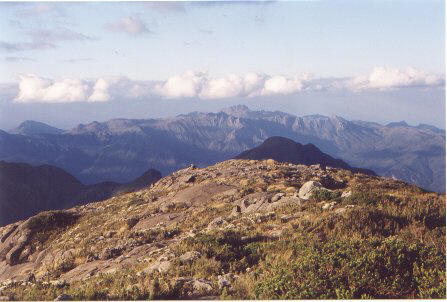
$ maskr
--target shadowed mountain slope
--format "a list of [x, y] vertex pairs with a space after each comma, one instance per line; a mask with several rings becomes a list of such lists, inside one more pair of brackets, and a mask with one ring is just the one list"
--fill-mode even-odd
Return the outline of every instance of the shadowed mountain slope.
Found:
[[104, 182], [92, 185], [85, 185], [64, 170], [54, 166], [48, 165], [44, 165], [35, 167], [28, 164], [20, 163], [9, 163], [4, 161], [0, 161], [0, 225], [4, 225], [19, 220], [29, 217], [45, 210], [51, 210], [62, 209], [85, 203], [106, 199], [122, 192], [129, 192], [138, 190], [162, 178], [160, 172], [152, 169], [147, 172], [133, 182], [124, 185], [114, 182]]
[[9, 133], [15, 134], [28, 135], [50, 134], [61, 134], [67, 131], [60, 129], [59, 129], [40, 122], [29, 120], [26, 121], [22, 122], [18, 127], [9, 131]]
[[326, 166], [349, 170], [355, 172], [371, 175], [376, 175], [373, 171], [367, 169], [355, 168], [350, 166], [342, 160], [334, 158], [320, 151], [317, 147], [310, 143], [305, 145], [297, 143], [290, 139], [276, 136], [277, 137], [271, 137], [266, 140], [259, 146], [243, 152], [234, 158], [239, 159], [248, 159], [257, 160], [272, 159], [279, 162], [283, 162], [295, 164], [312, 165], [318, 164], [325, 168]]

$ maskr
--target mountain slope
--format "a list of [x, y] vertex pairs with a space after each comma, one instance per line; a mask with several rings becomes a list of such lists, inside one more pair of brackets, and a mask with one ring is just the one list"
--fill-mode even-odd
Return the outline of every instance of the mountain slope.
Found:
[[[297, 299], [446, 298], [445, 225], [445, 196], [427, 192], [400, 181], [350, 172], [329, 167], [324, 170], [314, 167], [272, 161], [230, 160], [202, 169], [183, 169], [138, 192], [120, 195], [105, 201], [76, 207], [69, 210], [45, 212], [23, 221], [0, 228], [0, 294], [12, 300], [51, 300], [57, 298], [79, 300], [186, 299]], [[338, 189], [329, 190], [330, 185]]]
[[29, 135], [50, 134], [61, 134], [65, 132], [65, 130], [59, 129], [40, 122], [29, 120], [22, 122], [18, 127], [9, 131], [10, 133], [14, 134]]
[[312, 165], [318, 164], [325, 168], [326, 166], [349, 170], [355, 172], [371, 175], [376, 175], [373, 171], [365, 169], [353, 168], [343, 161], [332, 157], [320, 151], [317, 147], [312, 144], [303, 145], [295, 142], [293, 140], [277, 136], [275, 137], [271, 137], [266, 140], [259, 146], [241, 153], [234, 158], [237, 159], [248, 159], [257, 160], [272, 159], [277, 161], [295, 164]]
[[328, 117], [320, 115], [305, 116], [301, 117], [281, 112], [253, 111], [244, 106], [234, 106], [217, 113], [202, 113], [196, 112], [171, 118], [138, 120], [116, 119], [101, 123], [97, 122], [78, 126], [66, 133], [55, 135], [44, 134], [37, 136], [15, 135], [0, 131], [0, 159], [38, 164], [49, 164], [61, 167], [86, 183], [94, 183], [106, 180], [118, 182], [128, 182], [142, 174], [151, 166], [165, 175], [191, 164], [202, 167], [233, 157], [246, 150], [257, 146], [270, 136], [282, 136], [304, 144], [311, 143], [330, 156], [341, 159], [350, 165], [373, 170], [379, 175], [394, 177], [416, 184], [430, 190], [445, 192], [445, 131], [431, 126], [421, 125], [415, 127], [400, 123], [385, 126], [375, 123], [360, 121], [349, 121], [337, 116]]
[[123, 185], [113, 182], [104, 182], [92, 185], [85, 185], [64, 170], [54, 166], [44, 165], [35, 167], [28, 164], [20, 163], [9, 163], [4, 161], [0, 161], [0, 226], [26, 218], [45, 210], [52, 210], [68, 208], [77, 205], [105, 199], [122, 192], [129, 192], [138, 190], [155, 182], [161, 178], [161, 173], [155, 170], [150, 170], [133, 182]]

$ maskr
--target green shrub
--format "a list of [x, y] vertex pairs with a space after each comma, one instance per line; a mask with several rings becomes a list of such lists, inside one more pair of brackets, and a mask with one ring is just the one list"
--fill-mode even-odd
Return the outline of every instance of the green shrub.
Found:
[[374, 206], [381, 202], [384, 198], [384, 196], [383, 195], [378, 193], [371, 190], [362, 190], [360, 191], [353, 191], [351, 195], [351, 196], [348, 197], [344, 199], [344, 203], [349, 204], [363, 205], [370, 206]]
[[[250, 242], [250, 240], [242, 240], [242, 235], [239, 233], [230, 231], [211, 234], [200, 234], [192, 238], [188, 239], [186, 244], [192, 249], [197, 251], [209, 258], [213, 258], [222, 263], [223, 268], [226, 270], [239, 271], [237, 272], [243, 271], [247, 268], [257, 263], [261, 257], [260, 252], [259, 243], [255, 242]], [[256, 241], [259, 239], [255, 238], [252, 241]]]
[[320, 190], [315, 190], [312, 195], [312, 198], [316, 200], [317, 201], [321, 201], [325, 200], [326, 201], [338, 199], [341, 195], [341, 193], [339, 192], [335, 192], [330, 190], [324, 189], [318, 189]]
[[[292, 251], [294, 256], [292, 262], [278, 259], [263, 263], [263, 270], [255, 289], [256, 298], [267, 299], [290, 299], [341, 298], [345, 299], [373, 297], [378, 298], [402, 298], [415, 296], [421, 298], [445, 298], [445, 273], [432, 270], [445, 266], [445, 256], [438, 254], [433, 250], [420, 244], [407, 244], [392, 237], [381, 241], [377, 239], [316, 242], [310, 244], [304, 238], [295, 242]], [[414, 269], [423, 263], [426, 267], [424, 273]]]

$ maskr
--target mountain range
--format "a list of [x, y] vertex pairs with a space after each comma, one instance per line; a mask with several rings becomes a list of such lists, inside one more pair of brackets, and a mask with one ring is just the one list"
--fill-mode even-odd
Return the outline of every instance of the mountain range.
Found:
[[67, 208], [86, 203], [96, 201], [103, 200], [116, 195], [136, 191], [157, 181], [161, 178], [161, 174], [158, 170], [151, 169], [130, 183], [122, 184], [110, 181], [89, 185], [84, 184], [62, 169], [51, 165], [32, 166], [28, 164], [20, 163], [9, 163], [4, 161], [0, 161], [0, 226], [27, 218], [40, 212], [46, 210], [54, 210]]
[[445, 130], [427, 125], [410, 126], [403, 122], [391, 123], [387, 125], [362, 121], [350, 121], [338, 116], [313, 115], [300, 117], [279, 111], [254, 111], [243, 105], [228, 108], [216, 113], [205, 113], [195, 112], [162, 119], [114, 119], [104, 122], [94, 122], [87, 124], [81, 124], [68, 131], [58, 130], [52, 127], [34, 126], [30, 121], [9, 132], [0, 131], [0, 160], [38, 164], [51, 164], [62, 168], [85, 183], [90, 184], [107, 180], [119, 182], [127, 182], [137, 177], [150, 167], [159, 170], [165, 175], [191, 164], [202, 167], [233, 157], [242, 152], [259, 145], [266, 139], [272, 136], [282, 136], [303, 144], [311, 143], [330, 156], [341, 159], [350, 165], [375, 171], [378, 175], [392, 177], [416, 184], [428, 190], [445, 192]]

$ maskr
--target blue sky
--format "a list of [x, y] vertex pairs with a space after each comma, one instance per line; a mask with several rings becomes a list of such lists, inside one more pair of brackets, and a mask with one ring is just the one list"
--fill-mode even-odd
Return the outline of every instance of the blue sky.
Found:
[[[300, 115], [316, 113], [341, 115], [347, 118], [385, 122], [404, 119], [415, 124], [422, 122], [444, 127], [445, 121], [444, 1], [293, 1], [229, 2], [173, 2], [31, 3], [0, 3], [0, 84], [0, 118], [0, 128], [10, 127], [24, 119], [40, 119], [67, 128], [86, 119], [98, 120], [116, 117], [147, 117], [177, 114], [194, 110], [213, 111], [234, 103], [246, 103], [253, 108], [279, 109]], [[66, 109], [71, 118], [61, 122], [53, 112]]]

